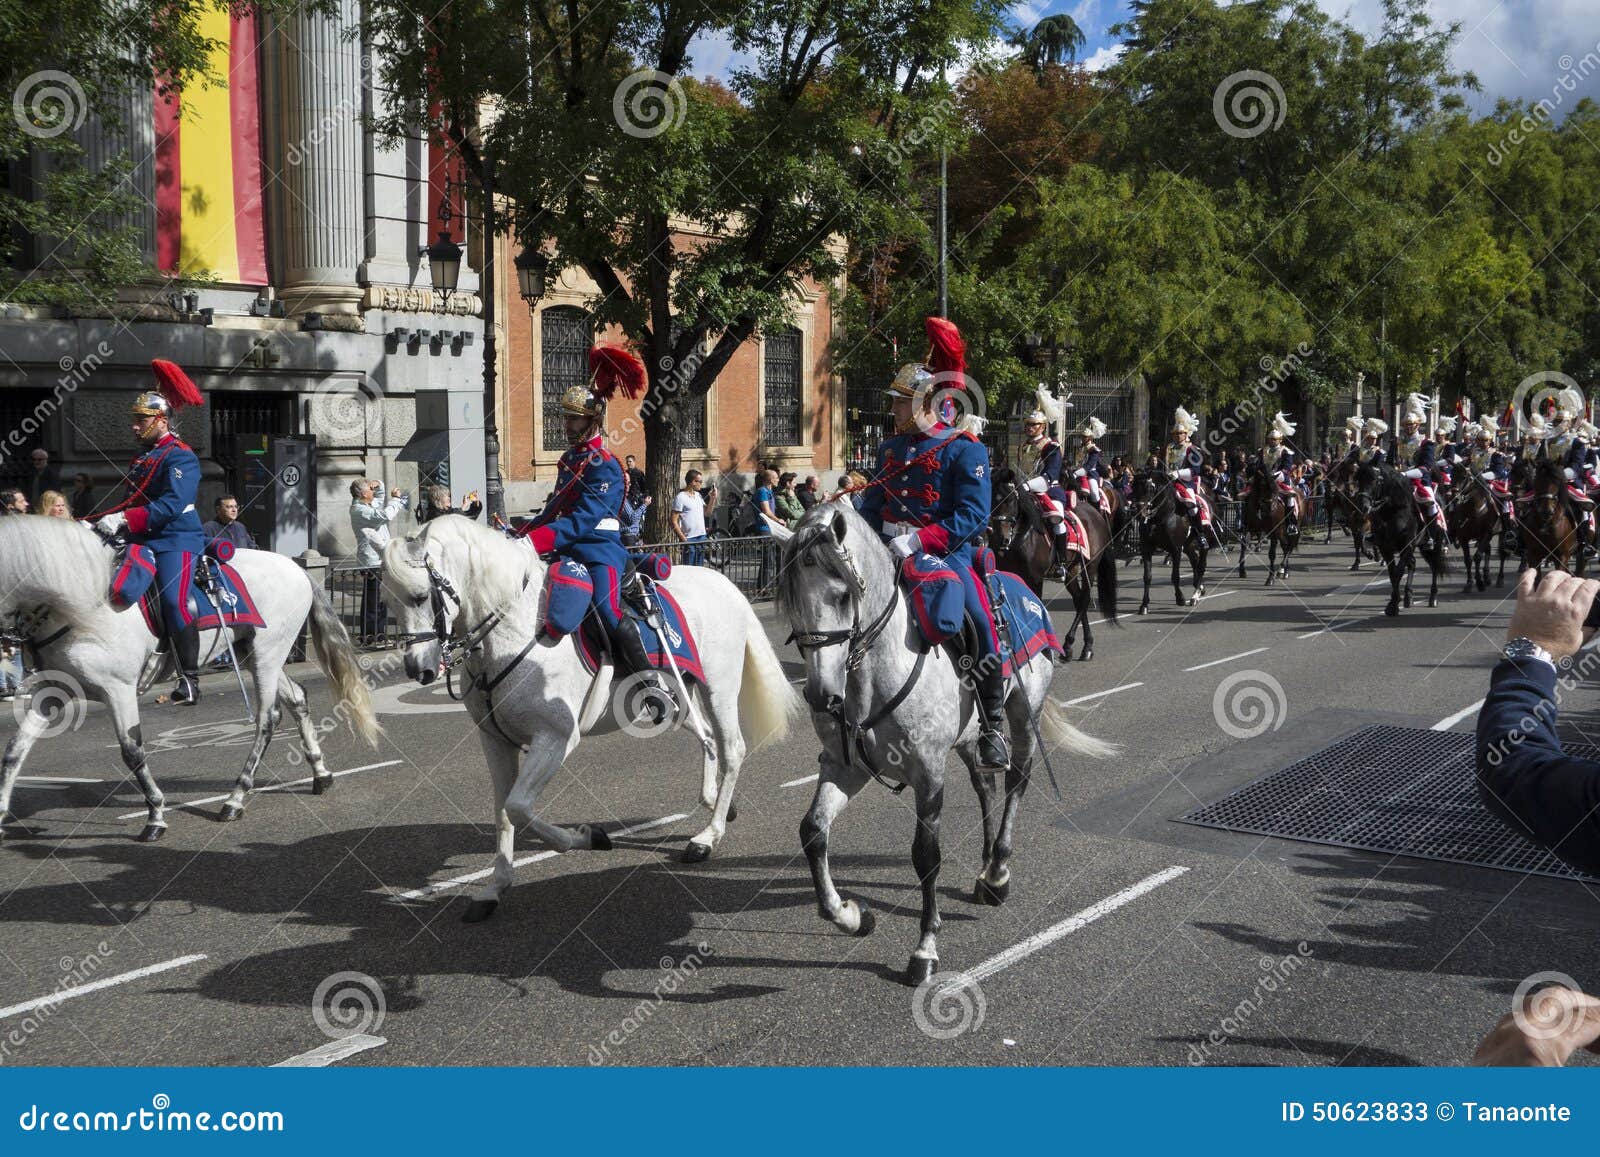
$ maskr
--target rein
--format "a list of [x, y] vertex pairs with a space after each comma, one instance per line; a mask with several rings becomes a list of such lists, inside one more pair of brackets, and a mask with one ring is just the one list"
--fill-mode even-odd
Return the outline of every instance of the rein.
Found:
[[[887, 779], [873, 763], [867, 750], [864, 733], [881, 723], [905, 701], [920, 678], [928, 652], [919, 649], [911, 671], [896, 693], [866, 719], [851, 719], [848, 710], [850, 676], [858, 670], [867, 653], [884, 632], [902, 598], [898, 582], [893, 580], [892, 591], [883, 608], [864, 629], [861, 625], [862, 600], [867, 585], [848, 550], [841, 543], [837, 549], [854, 585], [852, 626], [848, 629], [820, 632], [794, 632], [788, 637], [802, 653], [847, 644], [845, 696], [830, 696], [823, 709], [839, 728], [841, 753], [847, 765], [855, 758], [873, 778], [892, 793], [899, 794], [908, 785]], [[820, 533], [811, 535], [795, 553], [797, 558], [809, 555], [821, 537]]]

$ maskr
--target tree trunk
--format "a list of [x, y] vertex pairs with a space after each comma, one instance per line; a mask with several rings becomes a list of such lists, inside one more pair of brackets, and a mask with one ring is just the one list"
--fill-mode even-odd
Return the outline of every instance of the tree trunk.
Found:
[[[649, 543], [669, 543], [677, 540], [671, 526], [671, 506], [682, 477], [682, 448], [675, 400], [656, 405], [646, 405], [644, 409], [646, 487], [653, 500], [646, 517], [644, 540]], [[656, 379], [657, 373], [651, 372], [651, 386], [646, 399], [661, 399], [665, 393]]]

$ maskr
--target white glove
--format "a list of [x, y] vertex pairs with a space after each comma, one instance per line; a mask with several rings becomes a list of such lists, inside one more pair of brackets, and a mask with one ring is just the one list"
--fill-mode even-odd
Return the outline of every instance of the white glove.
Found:
[[1083, 478], [1087, 477], [1086, 470], [1085, 468], [1077, 468], [1074, 473], [1074, 477], [1079, 478]]
[[1404, 478], [1415, 480], [1421, 478], [1423, 473], [1421, 468], [1413, 468], [1401, 473]]
[[1193, 477], [1192, 471], [1188, 468], [1181, 468], [1176, 473], [1176, 477], [1180, 480], [1187, 482], [1191, 481]]
[[1576, 476], [1575, 471], [1569, 467], [1563, 470], [1565, 478], [1569, 481], [1575, 480]]
[[1486, 470], [1480, 473], [1479, 477], [1487, 481], [1493, 481], [1495, 478], [1495, 473], [1491, 470]]
[[1029, 478], [1025, 485], [1028, 490], [1035, 493], [1044, 493], [1047, 489], [1048, 485], [1046, 480], [1042, 477]]
[[113, 535], [124, 529], [127, 520], [122, 512], [115, 512], [104, 516], [94, 524], [97, 530], [107, 535]]
[[891, 553], [898, 559], [905, 559], [921, 551], [920, 536], [916, 531], [891, 539], [888, 544]]
[[1456, 465], [1461, 464], [1464, 460], [1460, 455], [1452, 455], [1451, 462]]

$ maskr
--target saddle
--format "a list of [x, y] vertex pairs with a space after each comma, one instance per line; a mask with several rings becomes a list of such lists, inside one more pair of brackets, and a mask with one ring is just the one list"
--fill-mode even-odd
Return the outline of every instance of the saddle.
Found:
[[[671, 565], [662, 555], [630, 556], [628, 567], [620, 581], [622, 613], [636, 622], [647, 658], [654, 669], [667, 672], [674, 663], [683, 678], [707, 685], [697, 644], [685, 615], [673, 595], [658, 583], [670, 575]], [[596, 615], [589, 614], [593, 587], [586, 567], [574, 560], [563, 559], [549, 567], [544, 597], [544, 633], [556, 641], [572, 634], [584, 667], [592, 674], [612, 656], [609, 636]], [[665, 635], [664, 639], [652, 620], [659, 615]]]
[[[197, 556], [189, 587], [189, 601], [194, 617], [192, 625], [201, 630], [217, 629], [224, 626], [252, 630], [266, 625], [244, 581], [224, 559], [232, 557], [233, 551], [230, 543], [211, 543], [203, 554]], [[110, 594], [113, 603], [125, 606], [137, 605], [150, 631], [155, 637], [164, 639], [168, 633], [156, 583], [156, 564], [149, 548], [138, 544], [126, 544], [114, 562]], [[209, 594], [214, 589], [223, 606], [218, 607]]]
[[1069, 510], [1064, 514], [1063, 523], [1065, 530], [1065, 549], [1073, 551], [1085, 556], [1089, 554], [1089, 543], [1086, 529], [1075, 512]]

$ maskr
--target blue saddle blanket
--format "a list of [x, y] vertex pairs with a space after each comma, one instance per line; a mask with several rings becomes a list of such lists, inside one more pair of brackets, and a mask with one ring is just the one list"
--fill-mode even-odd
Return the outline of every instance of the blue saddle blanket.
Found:
[[[597, 671], [606, 653], [607, 641], [597, 616], [589, 613], [593, 587], [586, 568], [579, 564], [564, 560], [550, 568], [547, 580], [545, 632], [554, 639], [573, 633], [582, 661], [590, 672]], [[669, 666], [668, 653], [685, 679], [706, 683], [697, 643], [681, 608], [669, 591], [657, 583], [654, 587], [655, 602], [660, 609], [665, 639], [649, 620], [643, 618], [624, 600], [623, 613], [637, 619], [641, 638], [652, 666], [665, 671]]]
[[[189, 619], [203, 629], [213, 629], [225, 624], [231, 627], [261, 627], [265, 624], [246, 585], [232, 566], [212, 560], [211, 564], [224, 606], [220, 612], [195, 578], [199, 556], [185, 553], [184, 588], [177, 601]], [[120, 605], [140, 605], [144, 611], [147, 624], [154, 634], [161, 634], [144, 597], [156, 581], [157, 569], [153, 554], [144, 544], [130, 544], [113, 571], [111, 593], [113, 601]], [[174, 630], [186, 624], [173, 624]]]
[[1059, 652], [1061, 648], [1050, 621], [1048, 611], [1043, 602], [1020, 577], [1009, 572], [996, 572], [991, 577], [991, 588], [1000, 604], [996, 609], [997, 625], [1003, 659], [1003, 673], [1006, 678], [1041, 652]]

